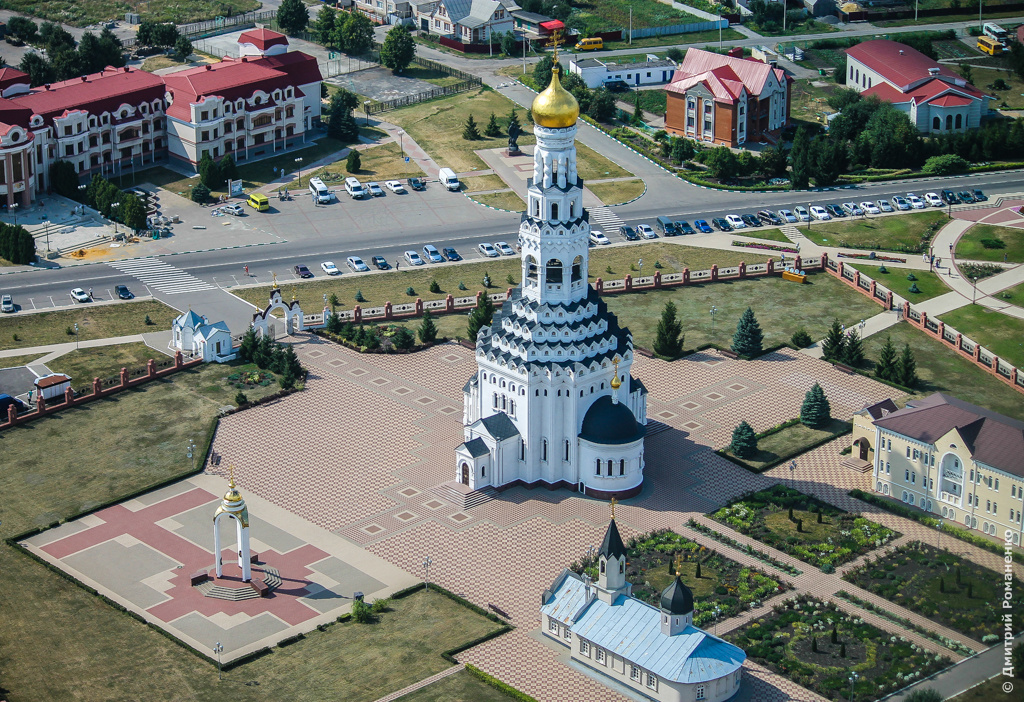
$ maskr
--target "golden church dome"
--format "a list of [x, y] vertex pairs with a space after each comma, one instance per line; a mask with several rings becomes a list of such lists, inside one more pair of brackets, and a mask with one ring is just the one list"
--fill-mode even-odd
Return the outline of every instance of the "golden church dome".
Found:
[[564, 128], [574, 126], [578, 119], [580, 112], [579, 104], [573, 95], [562, 86], [559, 79], [559, 71], [560, 67], [556, 59], [552, 69], [552, 78], [547, 88], [538, 95], [534, 100], [531, 107], [531, 115], [536, 125], [548, 128]]
[[611, 381], [610, 385], [612, 389], [617, 389], [621, 386], [621, 382], [616, 374]]
[[226, 502], [236, 503], [242, 501], [242, 497], [233, 481], [233, 475], [231, 480], [229, 483], [229, 490], [224, 495], [223, 500]]

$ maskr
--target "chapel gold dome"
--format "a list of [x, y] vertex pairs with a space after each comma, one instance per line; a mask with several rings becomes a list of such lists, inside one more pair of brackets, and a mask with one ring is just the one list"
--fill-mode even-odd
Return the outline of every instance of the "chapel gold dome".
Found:
[[552, 78], [547, 88], [538, 95], [534, 100], [531, 107], [531, 114], [535, 123], [539, 126], [550, 128], [564, 128], [574, 126], [578, 119], [580, 112], [579, 104], [572, 94], [562, 87], [559, 78], [559, 65], [556, 61], [552, 68]]

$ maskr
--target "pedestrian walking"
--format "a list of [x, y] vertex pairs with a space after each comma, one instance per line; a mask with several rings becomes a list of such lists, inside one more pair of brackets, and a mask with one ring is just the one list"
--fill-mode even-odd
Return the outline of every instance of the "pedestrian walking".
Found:
[[92, 298], [93, 298], [93, 288], [90, 287], [89, 292], [89, 297]]
[[949, 250], [951, 256], [953, 252], [953, 243], [949, 244]]
[[396, 271], [399, 270], [400, 266], [400, 259], [396, 259], [395, 269]]
[[247, 265], [244, 266], [245, 275], [248, 277], [249, 275], [249, 269]]

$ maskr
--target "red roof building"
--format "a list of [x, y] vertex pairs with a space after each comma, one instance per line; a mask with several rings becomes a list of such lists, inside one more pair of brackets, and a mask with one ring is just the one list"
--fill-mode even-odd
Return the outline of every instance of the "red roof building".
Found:
[[982, 118], [987, 115], [989, 97], [965, 80], [946, 65], [937, 62], [909, 46], [890, 40], [881, 39], [862, 42], [846, 50], [848, 58], [846, 84], [867, 96], [876, 96], [905, 112], [922, 133], [958, 132], [980, 126]]
[[774, 143], [789, 119], [790, 107], [789, 78], [784, 71], [770, 64], [691, 48], [667, 88], [666, 131], [700, 141], [735, 147], [750, 141], [769, 141]]
[[281, 54], [287, 52], [289, 43], [285, 35], [263, 28], [256, 28], [242, 33], [239, 37], [238, 42], [240, 49], [240, 56], [260, 56]]

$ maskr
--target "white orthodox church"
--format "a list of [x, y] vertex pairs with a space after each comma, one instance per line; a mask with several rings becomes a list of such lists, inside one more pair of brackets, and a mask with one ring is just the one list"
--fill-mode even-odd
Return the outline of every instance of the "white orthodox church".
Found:
[[527, 205], [520, 227], [522, 282], [495, 315], [491, 327], [481, 329], [476, 342], [477, 371], [464, 388], [464, 443], [456, 447], [456, 480], [473, 489], [540, 485], [569, 488], [603, 500], [637, 495], [643, 484], [646, 388], [629, 374], [633, 355], [632, 338], [588, 283], [589, 215], [583, 208], [583, 181], [577, 174], [575, 140], [579, 107], [574, 97], [559, 84], [557, 56], [550, 85], [534, 99], [531, 111], [535, 126], [534, 173], [528, 181]]

